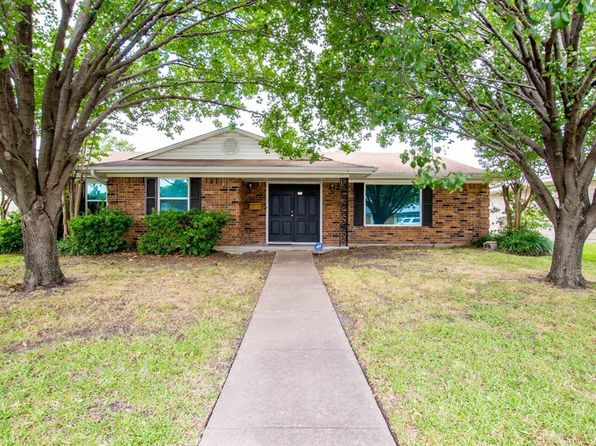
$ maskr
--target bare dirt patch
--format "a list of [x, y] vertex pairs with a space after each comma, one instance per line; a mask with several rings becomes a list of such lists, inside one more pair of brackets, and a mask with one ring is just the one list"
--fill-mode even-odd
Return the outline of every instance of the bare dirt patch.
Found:
[[[175, 335], [197, 321], [204, 313], [215, 309], [239, 293], [249, 293], [254, 300], [261, 289], [253, 286], [246, 290], [246, 284], [258, 279], [255, 283], [262, 283], [272, 259], [270, 254], [254, 254], [238, 256], [218, 254], [205, 258], [180, 256], [168, 257], [140, 256], [133, 253], [98, 257], [72, 257], [63, 259], [63, 266], [70, 283], [66, 286], [48, 290], [39, 290], [29, 293], [15, 292], [13, 286], [0, 284], [0, 315], [5, 329], [15, 335], [0, 338], [0, 349], [6, 352], [15, 352], [29, 350], [43, 344], [73, 338], [106, 338], [116, 335], [130, 335], [167, 332]], [[20, 266], [11, 268], [13, 277], [23, 270]]]

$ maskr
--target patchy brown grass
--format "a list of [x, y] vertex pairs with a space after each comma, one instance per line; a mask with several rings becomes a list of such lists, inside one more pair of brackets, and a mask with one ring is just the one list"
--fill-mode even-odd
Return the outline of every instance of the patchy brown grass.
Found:
[[[547, 445], [592, 444], [595, 437], [594, 334], [596, 327], [596, 283], [583, 290], [563, 290], [552, 287], [543, 280], [549, 268], [550, 258], [521, 257], [472, 249], [399, 249], [386, 247], [337, 251], [317, 257], [316, 262], [353, 346], [401, 444], [406, 445], [479, 444], [534, 444]], [[596, 281], [596, 262], [585, 257], [584, 274], [588, 280]]]
[[241, 339], [272, 261], [270, 253], [235, 256], [216, 254], [207, 258], [139, 256], [131, 253], [99, 257], [68, 257], [62, 259], [63, 268], [71, 283], [63, 287], [24, 294], [14, 290], [23, 273], [22, 259], [17, 256], [0, 256], [0, 359], [4, 363], [0, 381], [0, 444], [194, 444], [216, 398]]
[[62, 287], [28, 293], [15, 292], [14, 282], [22, 275], [22, 263], [4, 271], [10, 279], [5, 286], [0, 285], [0, 312], [9, 323], [5, 328], [8, 333], [0, 338], [0, 350], [16, 351], [35, 347], [39, 344], [77, 337], [103, 337], [155, 333], [179, 333], [202, 317], [207, 309], [211, 312], [225, 313], [226, 308], [209, 308], [209, 295], [231, 295], [248, 292], [251, 299], [257, 298], [260, 288], [255, 283], [260, 284], [272, 257], [265, 255], [230, 256], [220, 253], [206, 258], [141, 256], [133, 254], [121, 254], [103, 257], [68, 257], [61, 260], [70, 283]]

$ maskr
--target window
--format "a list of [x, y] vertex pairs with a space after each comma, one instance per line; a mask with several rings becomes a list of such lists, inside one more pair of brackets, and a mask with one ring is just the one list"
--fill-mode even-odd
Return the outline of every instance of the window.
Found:
[[172, 210], [181, 211], [187, 211], [189, 207], [189, 181], [185, 178], [177, 178], [175, 179], [159, 178], [159, 207], [160, 211]]
[[106, 206], [107, 198], [107, 186], [102, 183], [91, 181], [86, 181], [86, 207], [87, 211], [92, 213], [95, 212], [101, 208]]
[[365, 224], [367, 225], [417, 226], [421, 224], [421, 193], [419, 189], [410, 185], [367, 184], [365, 188]]

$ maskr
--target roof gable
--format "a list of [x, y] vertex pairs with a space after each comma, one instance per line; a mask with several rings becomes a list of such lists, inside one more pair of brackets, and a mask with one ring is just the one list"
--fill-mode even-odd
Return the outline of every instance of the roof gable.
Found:
[[258, 144], [262, 137], [253, 133], [239, 129], [234, 129], [227, 127], [211, 132], [140, 155], [132, 158], [138, 160], [207, 160], [212, 159], [216, 160], [233, 159], [279, 159], [279, 155], [273, 152], [268, 153]]

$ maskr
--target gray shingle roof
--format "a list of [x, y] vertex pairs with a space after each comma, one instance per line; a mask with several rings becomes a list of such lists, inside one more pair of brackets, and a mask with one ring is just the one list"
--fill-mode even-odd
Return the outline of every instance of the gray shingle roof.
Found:
[[[329, 158], [337, 161], [369, 166], [376, 168], [375, 175], [382, 174], [416, 174], [416, 169], [411, 168], [409, 164], [402, 163], [399, 153], [395, 153], [387, 152], [383, 153], [377, 152], [355, 152], [348, 154], [341, 152], [333, 152], [323, 154]], [[441, 157], [442, 161], [446, 164], [446, 169], [442, 172], [447, 173], [459, 173], [480, 174], [484, 173], [484, 170], [474, 167], [443, 157]]]

